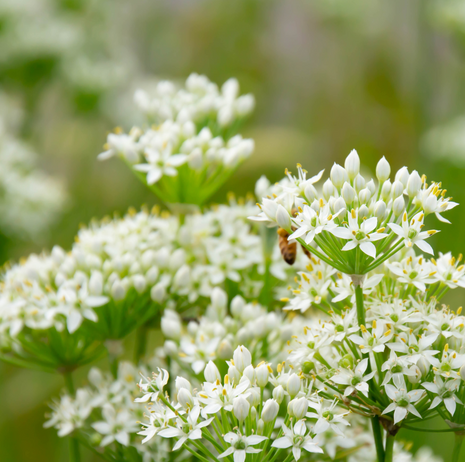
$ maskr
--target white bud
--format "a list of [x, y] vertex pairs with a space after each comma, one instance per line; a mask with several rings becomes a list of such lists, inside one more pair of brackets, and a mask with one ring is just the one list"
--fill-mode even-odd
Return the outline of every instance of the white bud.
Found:
[[190, 382], [186, 379], [182, 377], [178, 376], [175, 381], [176, 390], [179, 394], [179, 391], [182, 389], [186, 389], [191, 392], [192, 392], [192, 386]]
[[307, 184], [304, 189], [304, 193], [305, 197], [309, 203], [316, 199], [317, 199], [318, 195], [316, 188], [311, 184]]
[[173, 271], [177, 270], [178, 269], [183, 265], [185, 264], [186, 260], [186, 254], [184, 250], [185, 249], [179, 248], [174, 251], [170, 256], [169, 263], [169, 268]]
[[232, 347], [230, 343], [227, 339], [224, 339], [220, 344], [218, 348], [218, 358], [221, 359], [226, 360], [232, 357], [233, 353], [233, 351]]
[[281, 404], [284, 398], [285, 394], [284, 388], [280, 385], [278, 387], [274, 388], [273, 393], [273, 398], [278, 402], [276, 403]]
[[339, 218], [343, 218], [345, 216], [347, 207], [345, 201], [342, 197], [338, 197], [333, 203], [332, 210], [333, 214], [338, 214], [342, 209], [343, 211], [338, 216]]
[[378, 163], [376, 169], [376, 176], [379, 182], [382, 183], [389, 179], [391, 170], [389, 162], [383, 157]]
[[390, 181], [391, 180], [387, 180], [383, 183], [381, 191], [381, 198], [384, 200], [386, 200], [391, 197], [392, 185]]
[[169, 356], [174, 356], [178, 354], [178, 348], [177, 343], [171, 340], [167, 340], [164, 345], [163, 348], [165, 354]]
[[230, 125], [234, 119], [234, 113], [233, 106], [229, 104], [224, 106], [218, 111], [217, 119], [220, 126], [223, 127]]
[[255, 369], [256, 375], [257, 384], [260, 388], [264, 388], [267, 384], [268, 382], [269, 374], [268, 365], [264, 363], [263, 363]]
[[118, 301], [124, 299], [126, 296], [126, 290], [124, 286], [120, 280], [116, 280], [113, 284], [111, 290], [111, 294], [114, 300]]
[[174, 277], [173, 282], [175, 287], [186, 287], [189, 285], [190, 281], [190, 269], [188, 265], [183, 265], [176, 273]]
[[396, 173], [395, 178], [396, 181], [400, 181], [403, 185], [405, 187], [406, 187], [409, 177], [409, 173], [407, 167], [404, 166]]
[[421, 178], [417, 171], [415, 169], [410, 175], [407, 184], [407, 193], [410, 199], [414, 198], [417, 195], [421, 188], [422, 183]]
[[267, 178], [266, 176], [262, 175], [256, 183], [255, 185], [255, 189], [254, 189], [256, 197], [260, 200], [262, 198], [267, 195], [267, 192], [270, 186], [270, 182]]
[[166, 295], [166, 289], [164, 284], [160, 283], [157, 283], [151, 290], [151, 299], [156, 302], [161, 303], [165, 299]]
[[368, 207], [365, 205], [363, 205], [359, 208], [358, 213], [359, 219], [364, 219], [362, 218], [368, 217], [369, 213], [370, 213]]
[[228, 375], [230, 382], [235, 384], [239, 384], [241, 378], [241, 374], [240, 373], [237, 369], [236, 367], [231, 365], [228, 369]]
[[166, 309], [161, 320], [161, 329], [166, 338], [173, 339], [179, 339], [181, 335], [181, 322], [179, 317], [176, 312], [172, 310]]
[[145, 278], [142, 274], [137, 274], [132, 277], [132, 280], [134, 287], [139, 294], [141, 294], [145, 291], [147, 287], [147, 283]]
[[206, 381], [212, 383], [216, 382], [217, 380], [221, 380], [221, 376], [219, 371], [217, 367], [213, 361], [209, 361], [204, 371], [204, 376]]
[[237, 295], [232, 299], [230, 307], [231, 313], [234, 317], [240, 317], [244, 308], [246, 304], [245, 300], [239, 295]]
[[324, 198], [328, 201], [330, 197], [334, 195], [334, 196], [337, 195], [337, 190], [329, 178], [323, 185], [322, 191], [323, 193]]
[[384, 201], [380, 200], [376, 202], [375, 206], [374, 213], [378, 220], [378, 222], [382, 222], [384, 220], [386, 213], [386, 205]]
[[346, 182], [343, 186], [342, 189], [341, 194], [346, 204], [352, 204], [354, 200], [356, 195], [356, 191], [354, 189], [350, 184]]
[[391, 193], [393, 199], [403, 195], [404, 187], [403, 183], [397, 180], [392, 184]]
[[280, 204], [279, 204], [277, 208], [276, 217], [276, 221], [280, 227], [289, 232], [291, 232], [291, 223], [290, 216], [286, 209]]
[[[248, 391], [250, 393], [247, 398], [247, 399], [251, 406], [255, 406], [256, 407], [260, 404], [261, 400], [260, 389], [257, 387], [252, 387], [254, 388], [249, 388]], [[245, 379], [243, 378], [240, 380], [242, 381]]]
[[250, 365], [246, 367], [243, 372], [243, 376], [247, 377], [251, 383], [254, 383], [255, 379], [255, 370], [253, 366], [251, 365]]
[[294, 373], [292, 373], [289, 378], [287, 382], [287, 390], [292, 399], [293, 398], [299, 393], [299, 392], [301, 388], [301, 381], [299, 376], [298, 376]]
[[367, 188], [365, 188], [360, 191], [358, 196], [359, 198], [359, 202], [363, 204], [367, 204], [369, 201], [371, 197], [371, 193], [369, 189]]
[[177, 396], [178, 403], [185, 409], [192, 409], [194, 406], [194, 401], [191, 393], [188, 389], [184, 388], [181, 388], [178, 393]]
[[216, 287], [212, 290], [211, 297], [211, 301], [214, 306], [221, 309], [225, 309], [227, 304], [227, 295], [225, 291], [218, 287]]
[[241, 117], [247, 116], [249, 114], [254, 110], [255, 104], [255, 100], [253, 95], [251, 94], [246, 94], [237, 98], [235, 105], [236, 109], [236, 113]]
[[97, 271], [93, 271], [89, 281], [89, 292], [91, 295], [98, 296], [102, 294], [103, 290], [103, 277], [101, 272]]
[[306, 397], [302, 397], [298, 399], [297, 398], [290, 401], [288, 407], [288, 411], [291, 416], [296, 418], [296, 420], [299, 420], [305, 417], [308, 410], [308, 401]]
[[250, 415], [252, 422], [255, 422], [257, 419], [257, 411], [255, 406], [252, 406], [250, 411]]
[[152, 266], [147, 272], [145, 276], [148, 284], [152, 285], [157, 281], [159, 274], [159, 270], [157, 266]]
[[465, 381], [465, 365], [463, 365], [460, 369], [460, 375], [463, 381]]
[[364, 178], [364, 177], [359, 174], [355, 177], [355, 178], [353, 182], [355, 190], [357, 193], [363, 189], [364, 187], [365, 189], [366, 182]]
[[421, 371], [417, 365], [413, 365], [409, 368], [412, 373], [412, 375], [408, 375], [408, 381], [413, 384], [419, 383], [422, 377], [422, 375]]
[[352, 150], [350, 153], [346, 158], [344, 166], [350, 180], [354, 179], [356, 177], [360, 170], [360, 159], [356, 150]]
[[375, 194], [376, 190], [376, 186], [373, 180], [372, 179], [366, 184], [366, 188], [371, 192], [371, 196], [373, 196]]
[[202, 168], [203, 164], [203, 152], [201, 148], [197, 147], [193, 149], [189, 155], [188, 162], [189, 167], [194, 170], [199, 170]]
[[252, 361], [251, 355], [249, 351], [245, 346], [241, 345], [241, 346], [237, 347], [233, 355], [234, 364], [240, 373], [242, 373], [247, 366], [251, 365], [251, 361]]
[[399, 196], [398, 198], [394, 200], [392, 208], [393, 213], [395, 217], [397, 217], [401, 215], [404, 211], [405, 207], [405, 202], [403, 196]]
[[344, 183], [344, 182], [348, 180], [348, 175], [345, 169], [341, 166], [335, 163], [331, 169], [330, 176], [332, 184], [337, 188], [340, 189]]
[[268, 423], [274, 421], [279, 411], [279, 405], [274, 399], [270, 399], [268, 400], [267, 400], [264, 406], [262, 411], [261, 418], [265, 423]]
[[257, 424], [257, 434], [259, 435], [263, 435], [264, 431], [264, 427], [265, 425], [262, 419], [259, 419], [258, 423]]

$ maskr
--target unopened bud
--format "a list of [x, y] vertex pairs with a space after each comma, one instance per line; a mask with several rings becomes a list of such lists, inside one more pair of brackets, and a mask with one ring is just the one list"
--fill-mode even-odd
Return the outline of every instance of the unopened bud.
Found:
[[287, 390], [292, 399], [293, 398], [299, 393], [299, 392], [301, 388], [301, 382], [300, 377], [293, 373], [292, 373], [289, 378], [287, 382]]
[[360, 170], [360, 159], [356, 150], [352, 150], [345, 160], [345, 169], [350, 180], [354, 179], [356, 177]]
[[376, 176], [379, 182], [382, 183], [389, 179], [391, 170], [389, 162], [383, 157], [378, 163], [376, 169]]
[[278, 402], [276, 403], [281, 404], [284, 398], [285, 394], [284, 388], [280, 385], [278, 387], [274, 388], [273, 393], [273, 398]]
[[398, 198], [394, 200], [393, 204], [392, 209], [394, 216], [398, 217], [399, 216], [404, 212], [405, 206], [405, 202], [403, 196], [399, 196]]
[[274, 399], [271, 399], [267, 400], [263, 408], [262, 412], [261, 419], [266, 423], [274, 421], [279, 411], [279, 404]]
[[241, 424], [247, 417], [250, 409], [250, 405], [246, 398], [242, 395], [236, 397], [233, 402], [233, 411], [235, 416]]

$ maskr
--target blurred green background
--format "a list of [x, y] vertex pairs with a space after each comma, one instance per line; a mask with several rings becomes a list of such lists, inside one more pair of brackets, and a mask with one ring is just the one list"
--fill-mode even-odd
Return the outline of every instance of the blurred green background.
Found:
[[[378, 159], [385, 155], [395, 170], [405, 165], [441, 182], [456, 201], [465, 203], [465, 2], [454, 0], [233, 0], [0, 0], [0, 92], [13, 99], [24, 115], [14, 128], [16, 137], [27, 142], [39, 155], [39, 167], [63, 180], [71, 197], [62, 216], [46, 235], [32, 242], [0, 234], [0, 259], [2, 263], [57, 244], [69, 248], [80, 223], [115, 212], [123, 213], [130, 206], [156, 203], [155, 197], [117, 160], [99, 164], [96, 160], [108, 132], [118, 124], [128, 129], [137, 121], [132, 102], [132, 91], [162, 77], [184, 80], [191, 72], [204, 73], [219, 85], [232, 75], [240, 80], [242, 91], [255, 93], [258, 108], [243, 134], [256, 139], [256, 153], [214, 198], [223, 202], [228, 191], [245, 194], [263, 173], [273, 180], [281, 179], [284, 168], [299, 162], [311, 172], [330, 167], [334, 161], [341, 162], [353, 147], [357, 149], [365, 165], [373, 171]], [[0, 462], [67, 461], [67, 442], [57, 438], [55, 431], [42, 429], [47, 400], [61, 390], [60, 378], [0, 365]], [[442, 225], [443, 231], [435, 237], [436, 249], [458, 253], [465, 249], [465, 217], [462, 206], [447, 214], [453, 225]], [[451, 450], [442, 435], [403, 433], [404, 438], [413, 442], [415, 448], [427, 443], [447, 461]], [[463, 294], [448, 300], [456, 306], [463, 304]], [[12, 117], [8, 108], [0, 109], [8, 123]], [[90, 454], [83, 460], [94, 460]]]

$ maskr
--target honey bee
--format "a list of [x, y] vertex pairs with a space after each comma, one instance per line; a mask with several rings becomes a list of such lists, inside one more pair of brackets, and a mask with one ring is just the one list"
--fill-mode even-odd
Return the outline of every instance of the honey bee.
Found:
[[[283, 257], [284, 261], [290, 265], [293, 265], [295, 262], [297, 254], [297, 242], [288, 242], [289, 234], [287, 231], [282, 228], [278, 228], [277, 234], [279, 235], [278, 241], [280, 250]], [[302, 246], [303, 251], [308, 258], [311, 259], [311, 253], [306, 248]]]

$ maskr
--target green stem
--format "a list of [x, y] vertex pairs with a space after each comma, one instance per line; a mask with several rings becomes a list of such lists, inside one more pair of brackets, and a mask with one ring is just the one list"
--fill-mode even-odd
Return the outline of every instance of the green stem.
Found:
[[385, 456], [384, 461], [387, 462], [393, 462], [394, 444], [395, 440], [395, 436], [391, 435], [388, 432], [386, 440]]
[[460, 460], [460, 454], [462, 445], [465, 435], [465, 434], [461, 433], [456, 433], [455, 436], [455, 441], [453, 453], [452, 457], [451, 462], [459, 462]]
[[365, 325], [365, 313], [363, 297], [363, 289], [361, 285], [358, 285], [355, 289], [356, 302], [357, 312], [357, 317], [359, 326], [361, 325]]
[[372, 419], [372, 430], [375, 442], [376, 449], [378, 460], [378, 462], [385, 462], [385, 457], [383, 443], [383, 435], [381, 427], [378, 416], [374, 416]]
[[[80, 456], [79, 442], [77, 438], [73, 437], [69, 437], [69, 462], [80, 462], [81, 459]], [[71, 370], [63, 374], [64, 379], [66, 387], [70, 395], [74, 396], [75, 392], [75, 388]]]

